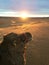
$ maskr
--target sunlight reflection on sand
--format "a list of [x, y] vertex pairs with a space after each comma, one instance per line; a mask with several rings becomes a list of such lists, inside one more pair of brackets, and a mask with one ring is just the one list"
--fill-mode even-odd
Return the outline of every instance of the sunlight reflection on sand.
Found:
[[48, 23], [40, 23], [36, 24], [31, 23], [27, 24], [24, 24], [20, 26], [15, 26], [3, 28], [0, 28], [0, 32], [4, 33], [2, 34], [5, 35], [11, 32], [18, 33], [18, 34], [21, 33], [29, 31], [30, 32], [34, 31], [35, 32], [37, 28], [38, 27], [42, 25], [40, 24], [44, 25], [44, 24], [48, 25]]

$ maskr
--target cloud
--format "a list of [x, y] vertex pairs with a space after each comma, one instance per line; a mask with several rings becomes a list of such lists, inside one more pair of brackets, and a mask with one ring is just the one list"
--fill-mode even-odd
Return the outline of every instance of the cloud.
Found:
[[0, 0], [0, 12], [9, 11], [15, 11], [15, 12], [19, 11], [26, 10], [33, 14], [33, 13], [38, 14], [42, 14], [40, 13], [45, 14], [49, 14], [49, 0]]

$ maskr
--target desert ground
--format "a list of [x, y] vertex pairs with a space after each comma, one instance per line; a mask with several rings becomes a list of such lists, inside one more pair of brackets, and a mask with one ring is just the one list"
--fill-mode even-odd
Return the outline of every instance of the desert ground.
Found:
[[31, 18], [24, 21], [25, 20], [19, 20], [19, 19], [15, 17], [16, 18], [10, 18], [6, 17], [8, 18], [4, 17], [6, 18], [2, 17], [0, 19], [0, 32], [3, 36], [11, 32], [18, 33], [18, 34], [26, 32], [30, 32], [31, 33], [33, 38], [32, 37], [32, 42], [31, 40], [27, 46], [26, 53], [26, 58], [27, 62], [26, 60], [26, 65], [49, 65], [49, 18]]

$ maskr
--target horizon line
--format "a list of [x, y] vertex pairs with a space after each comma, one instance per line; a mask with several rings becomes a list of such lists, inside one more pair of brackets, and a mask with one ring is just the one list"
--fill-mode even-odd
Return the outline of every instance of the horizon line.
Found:
[[[10, 11], [12, 12], [0, 12], [0, 17], [21, 17], [21, 13], [23, 12], [14, 12]], [[49, 17], [49, 15], [47, 14], [27, 14], [26, 17]]]

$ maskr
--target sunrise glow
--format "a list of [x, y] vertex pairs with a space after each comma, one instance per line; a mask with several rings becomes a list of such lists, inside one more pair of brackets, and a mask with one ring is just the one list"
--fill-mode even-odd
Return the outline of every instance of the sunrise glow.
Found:
[[49, 14], [31, 14], [28, 12], [23, 12], [19, 11], [21, 12], [17, 12], [7, 11], [9, 12], [5, 11], [7, 12], [0, 12], [0, 16], [3, 17], [19, 17], [23, 19], [27, 19], [29, 17], [49, 17]]
[[26, 19], [28, 16], [27, 12], [22, 12], [20, 16], [22, 19]]

